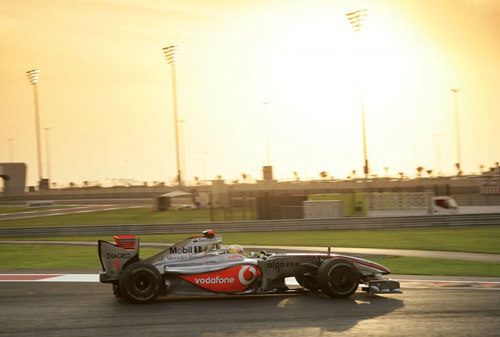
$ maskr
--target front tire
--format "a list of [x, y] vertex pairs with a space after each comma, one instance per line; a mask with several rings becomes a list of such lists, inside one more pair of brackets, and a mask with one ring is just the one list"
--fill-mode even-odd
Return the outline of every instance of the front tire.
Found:
[[318, 284], [323, 293], [333, 298], [345, 298], [349, 297], [356, 292], [359, 284], [360, 274], [352, 262], [344, 259], [329, 259], [322, 263], [318, 271]]
[[162, 285], [162, 277], [156, 268], [151, 264], [143, 262], [135, 262], [126, 267], [126, 268], [120, 277], [119, 284], [119, 288], [122, 295], [132, 302], [137, 303], [149, 303], [154, 301], [160, 294]]

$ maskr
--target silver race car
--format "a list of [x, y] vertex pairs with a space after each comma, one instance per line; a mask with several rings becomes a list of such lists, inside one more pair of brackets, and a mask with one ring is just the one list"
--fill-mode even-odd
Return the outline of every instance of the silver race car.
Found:
[[[139, 239], [134, 236], [115, 236], [115, 244], [100, 240], [98, 244], [98, 252], [103, 270], [100, 274], [100, 282], [112, 284], [115, 296], [119, 297], [123, 296], [132, 302], [141, 303], [153, 302], [158, 296], [180, 295], [225, 294], [255, 294], [282, 293], [307, 290], [319, 291], [333, 298], [352, 296], [361, 283], [364, 290], [370, 294], [402, 293], [398, 281], [381, 278], [390, 272], [386, 267], [364, 259], [341, 255], [326, 253], [267, 253], [263, 250], [259, 253], [245, 252], [241, 246], [233, 245], [221, 249], [222, 237], [216, 236], [214, 230], [207, 230], [200, 236], [190, 237], [143, 261], [139, 257]], [[284, 278], [294, 277], [301, 288], [297, 289], [288, 289]]]

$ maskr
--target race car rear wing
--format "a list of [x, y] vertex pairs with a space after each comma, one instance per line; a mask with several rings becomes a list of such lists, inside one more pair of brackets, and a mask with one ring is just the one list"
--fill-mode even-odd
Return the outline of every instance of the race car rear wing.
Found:
[[114, 244], [101, 240], [98, 241], [98, 253], [103, 270], [100, 274], [100, 282], [109, 283], [115, 283], [119, 278], [119, 276], [126, 266], [131, 263], [139, 260], [139, 239], [134, 236], [114, 236], [116, 244]]

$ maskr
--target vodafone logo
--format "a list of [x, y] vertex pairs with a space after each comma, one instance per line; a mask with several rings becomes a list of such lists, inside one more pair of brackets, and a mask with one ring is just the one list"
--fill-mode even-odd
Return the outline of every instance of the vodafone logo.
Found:
[[246, 264], [242, 265], [237, 265], [220, 270], [211, 272], [192, 275], [179, 275], [178, 277], [197, 286], [214, 292], [229, 293], [236, 293], [244, 291], [259, 277], [261, 276], [261, 271], [257, 266]]
[[200, 278], [195, 278], [195, 282], [198, 284], [220, 284], [233, 283], [235, 282], [234, 278], [222, 278], [218, 276], [214, 277]]
[[239, 281], [244, 285], [249, 285], [254, 281], [257, 276], [257, 272], [255, 268], [252, 266], [245, 265], [247, 266], [242, 267], [239, 272], [238, 275]]

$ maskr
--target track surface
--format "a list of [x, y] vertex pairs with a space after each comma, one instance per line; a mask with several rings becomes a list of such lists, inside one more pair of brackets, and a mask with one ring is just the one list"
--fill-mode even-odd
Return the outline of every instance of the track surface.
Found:
[[0, 336], [11, 336], [201, 336], [325, 336], [341, 334], [358, 335], [440, 335], [485, 336], [498, 334], [500, 330], [500, 291], [473, 289], [404, 289], [403, 295], [369, 296], [359, 291], [350, 299], [330, 299], [319, 294], [295, 295], [233, 296], [159, 299], [156, 303], [145, 305], [133, 305], [112, 296], [110, 285], [91, 283], [2, 283], [0, 287]]

